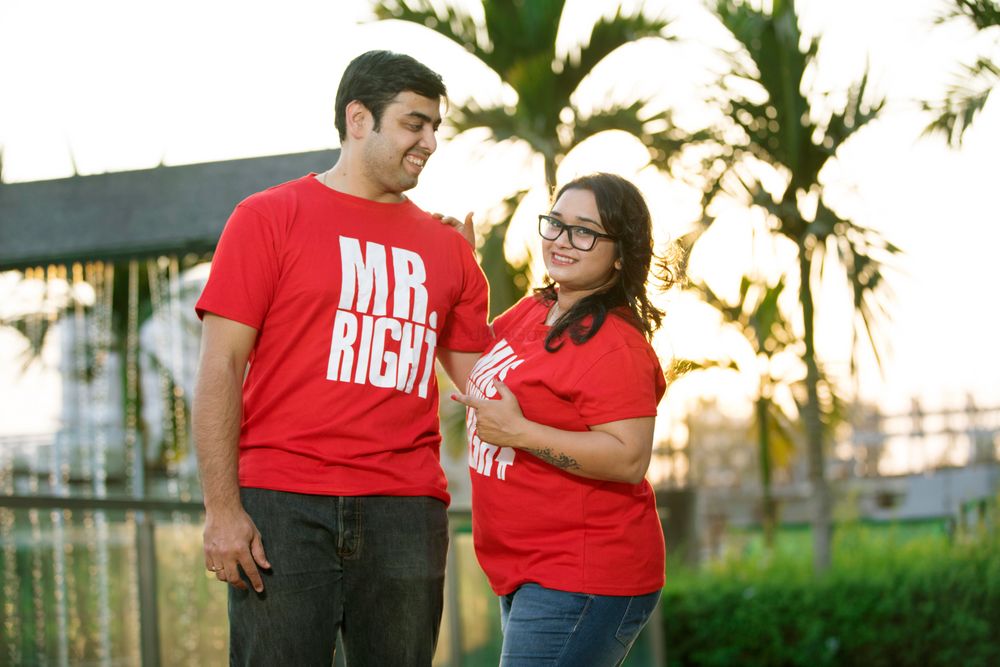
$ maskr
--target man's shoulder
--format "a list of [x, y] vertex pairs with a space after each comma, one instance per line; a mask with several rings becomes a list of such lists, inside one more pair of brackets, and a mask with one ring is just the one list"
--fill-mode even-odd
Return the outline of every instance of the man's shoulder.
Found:
[[267, 208], [289, 202], [299, 196], [308, 185], [307, 180], [313, 176], [308, 175], [278, 184], [252, 194], [241, 201], [240, 206], [244, 205], [254, 208]]
[[452, 245], [460, 247], [467, 247], [468, 243], [459, 232], [432, 215], [411, 201], [405, 210], [405, 222], [415, 234], [432, 239], [436, 243], [441, 243], [447, 246]]

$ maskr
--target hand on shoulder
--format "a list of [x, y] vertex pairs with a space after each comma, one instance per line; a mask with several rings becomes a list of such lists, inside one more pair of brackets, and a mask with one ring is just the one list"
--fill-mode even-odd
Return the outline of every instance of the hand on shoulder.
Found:
[[476, 245], [475, 240], [475, 233], [472, 212], [467, 213], [464, 223], [451, 216], [447, 216], [441, 213], [436, 212], [431, 215], [442, 223], [458, 231], [474, 249]]

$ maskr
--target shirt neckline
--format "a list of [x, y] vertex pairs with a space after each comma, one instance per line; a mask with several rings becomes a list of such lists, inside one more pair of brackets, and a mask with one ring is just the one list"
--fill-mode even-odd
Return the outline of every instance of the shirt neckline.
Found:
[[330, 196], [334, 198], [361, 206], [365, 206], [387, 210], [396, 207], [404, 208], [414, 206], [412, 200], [404, 194], [401, 202], [380, 202], [344, 192], [328, 186], [317, 178], [318, 172], [309, 172], [304, 178], [312, 183], [309, 187], [314, 187], [319, 188], [328, 193], [326, 196]]

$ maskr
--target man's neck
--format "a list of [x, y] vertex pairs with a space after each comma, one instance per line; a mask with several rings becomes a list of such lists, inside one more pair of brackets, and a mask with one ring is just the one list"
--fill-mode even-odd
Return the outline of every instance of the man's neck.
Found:
[[404, 193], [387, 191], [378, 184], [374, 183], [368, 178], [364, 176], [360, 168], [352, 166], [349, 161], [345, 161], [342, 157], [335, 165], [328, 170], [317, 175], [317, 179], [325, 186], [342, 193], [361, 198], [381, 203], [399, 203], [406, 200]]

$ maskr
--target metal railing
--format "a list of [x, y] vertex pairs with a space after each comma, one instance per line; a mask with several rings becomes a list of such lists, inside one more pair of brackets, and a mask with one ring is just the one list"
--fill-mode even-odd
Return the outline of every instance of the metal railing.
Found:
[[[50, 511], [53, 515], [94, 515], [105, 513], [119, 514], [124, 512], [134, 524], [135, 573], [127, 573], [134, 578], [137, 593], [139, 658], [143, 667], [157, 667], [163, 663], [164, 647], [161, 642], [161, 620], [159, 611], [163, 602], [158, 593], [157, 525], [169, 526], [169, 522], [156, 520], [158, 515], [184, 516], [200, 522], [204, 509], [201, 502], [170, 499], [36, 495], [0, 495], [0, 510], [9, 515], [13, 511]], [[487, 652], [495, 662], [499, 647], [497, 616], [499, 612], [490, 593], [481, 591], [463, 591], [462, 574], [479, 565], [465, 561], [470, 555], [460, 552], [460, 540], [466, 547], [471, 529], [471, 515], [469, 511], [449, 510], [449, 555], [446, 573], [446, 599], [441, 638], [445, 644], [438, 649], [447, 658], [435, 660], [435, 664], [460, 667], [491, 663], [482, 657]], [[626, 664], [656, 666], [665, 664], [660, 612], [658, 608]], [[488, 624], [497, 623], [487, 644], [479, 649], [479, 658], [470, 658], [465, 644], [467, 628], [463, 627], [463, 616], [468, 616], [468, 610], [463, 610], [463, 601], [484, 610]], [[119, 663], [117, 658], [106, 654], [104, 664]], [[213, 580], [209, 585], [222, 587]]]

